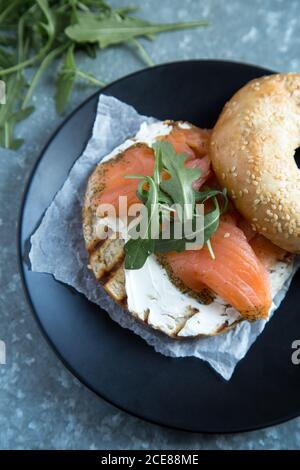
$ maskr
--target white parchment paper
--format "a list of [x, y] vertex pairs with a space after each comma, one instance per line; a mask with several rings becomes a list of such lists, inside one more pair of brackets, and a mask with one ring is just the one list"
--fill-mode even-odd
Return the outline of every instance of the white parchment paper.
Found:
[[[85, 250], [82, 233], [81, 208], [88, 178], [98, 162], [106, 155], [128, 138], [134, 136], [143, 122], [153, 122], [155, 119], [139, 115], [134, 108], [112, 97], [101, 95], [99, 101], [92, 135], [83, 154], [74, 165], [66, 181], [47, 210], [40, 225], [31, 238], [31, 249], [30, 253], [31, 269], [34, 271], [52, 274], [57, 280], [70, 285], [107, 311], [111, 318], [123, 327], [131, 330], [140, 336], [158, 352], [168, 356], [177, 357], [193, 356], [208, 362], [226, 380], [230, 379], [237, 364], [245, 355], [255, 340], [265, 327], [266, 321], [258, 321], [254, 323], [243, 322], [233, 329], [219, 336], [205, 339], [175, 340], [153, 331], [137, 322], [108, 296], [95, 280], [93, 275], [87, 268], [87, 256]], [[277, 308], [285, 295], [291, 280], [292, 276], [275, 298], [273, 311]]]

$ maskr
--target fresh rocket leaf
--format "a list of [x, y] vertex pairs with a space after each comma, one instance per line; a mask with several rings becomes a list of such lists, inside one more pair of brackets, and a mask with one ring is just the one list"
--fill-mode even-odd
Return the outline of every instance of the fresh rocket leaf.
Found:
[[191, 220], [193, 216], [193, 209], [195, 202], [195, 193], [192, 187], [193, 182], [200, 177], [201, 173], [199, 169], [186, 168], [184, 164], [187, 158], [186, 154], [177, 154], [172, 146], [169, 142], [164, 141], [160, 142], [157, 142], [153, 145], [155, 152], [162, 152], [162, 162], [169, 174], [171, 178], [161, 181], [160, 186], [165, 193], [166, 193], [183, 208], [183, 220]]
[[[168, 239], [164, 239], [161, 237], [157, 240], [155, 240], [155, 252], [166, 253], [171, 251], [175, 251], [180, 252], [186, 250], [186, 244], [194, 241], [198, 232], [196, 230], [191, 232], [190, 237], [183, 237], [179, 239], [173, 237], [174, 230], [171, 224], [171, 237]], [[213, 197], [214, 209], [204, 215], [204, 219], [203, 226], [201, 226], [201, 232], [203, 232], [203, 244], [205, 244], [209, 241], [211, 237], [218, 227], [221, 214], [220, 208], [216, 197]]]
[[16, 41], [15, 37], [5, 36], [0, 36], [0, 45], [5, 46], [11, 46], [11, 47], [15, 46], [16, 42]]
[[5, 49], [1, 47], [0, 48], [0, 68], [4, 68], [12, 66], [14, 62], [14, 59], [13, 54], [10, 53]]
[[[19, 105], [20, 99], [19, 92], [20, 88], [25, 87], [26, 83], [23, 77], [18, 75], [11, 75], [6, 82], [6, 105], [0, 105], [0, 145], [6, 148], [18, 149], [22, 142], [20, 139], [14, 139], [13, 135], [13, 131], [15, 124], [19, 121], [21, 116], [17, 110]], [[26, 116], [28, 112], [27, 110]]]
[[[0, 79], [5, 81], [7, 86], [14, 79], [17, 87], [6, 86], [7, 92], [7, 103], [14, 103], [8, 110], [8, 104], [0, 105], [1, 114], [0, 125], [0, 145], [10, 148], [16, 148], [22, 141], [14, 138], [15, 116], [19, 115], [18, 119], [25, 119], [27, 115], [31, 97], [42, 75], [50, 64], [57, 59], [63, 60], [63, 64], [60, 68], [59, 78], [53, 81], [57, 84], [56, 97], [56, 106], [59, 112], [63, 112], [70, 97], [76, 79], [83, 79], [86, 83], [96, 86], [104, 86], [103, 82], [87, 71], [78, 69], [74, 64], [77, 52], [82, 51], [90, 57], [95, 58], [97, 51], [111, 45], [122, 44], [133, 45], [132, 50], [138, 53], [143, 62], [148, 65], [154, 65], [143, 45], [137, 40], [138, 36], [153, 39], [156, 33], [173, 30], [201, 26], [205, 26], [206, 22], [199, 21], [190, 23], [160, 24], [154, 24], [131, 15], [137, 9], [126, 6], [119, 8], [112, 8], [108, 2], [102, 0], [0, 0]], [[22, 76], [27, 69], [36, 66], [33, 77], [28, 88]], [[66, 66], [66, 61], [71, 62], [73, 53], [73, 60], [72, 67]]]
[[56, 109], [59, 114], [63, 113], [72, 91], [74, 85], [76, 74], [76, 66], [74, 54], [74, 47], [73, 45], [68, 48], [65, 58], [64, 64], [58, 76], [57, 84], [56, 93], [55, 97]]
[[85, 42], [98, 43], [100, 48], [103, 48], [132, 40], [134, 38], [169, 31], [203, 26], [207, 26], [207, 22], [202, 21], [198, 21], [186, 23], [154, 24], [147, 21], [134, 17], [126, 17], [122, 20], [114, 15], [107, 18], [100, 19], [90, 14], [80, 14], [78, 23], [68, 27], [65, 31], [67, 36], [74, 41], [80, 43]]
[[223, 190], [207, 189], [209, 190], [200, 191], [202, 192], [195, 191], [195, 198], [196, 202], [199, 202], [204, 203], [210, 199], [216, 199], [217, 196], [221, 196], [223, 201], [222, 211], [221, 209], [220, 214], [220, 215], [225, 212], [226, 212], [228, 205], [227, 189], [225, 187]]
[[[218, 227], [221, 214], [227, 209], [227, 196], [225, 190], [209, 189], [202, 191], [194, 191], [192, 186], [194, 181], [200, 177], [200, 170], [185, 167], [186, 155], [176, 153], [172, 145], [164, 140], [153, 144], [155, 162], [152, 178], [140, 175], [129, 175], [124, 178], [141, 179], [137, 188], [137, 196], [149, 211], [143, 217], [147, 216], [148, 220], [144, 221], [147, 228], [146, 233], [136, 240], [131, 238], [125, 245], [125, 269], [138, 269], [142, 267], [151, 253], [166, 253], [172, 251], [180, 252], [185, 250], [188, 243], [207, 244], [212, 257], [214, 257], [213, 250], [209, 240]], [[211, 199], [213, 203], [213, 209], [203, 214], [198, 214], [196, 202], [204, 203]], [[187, 216], [180, 219], [180, 211], [178, 214], [178, 208], [186, 209], [187, 204]], [[217, 196], [222, 196], [223, 206], [221, 211]], [[154, 232], [150, 231], [150, 226], [156, 223]], [[189, 226], [185, 225], [186, 221], [190, 221]], [[164, 179], [166, 172], [169, 178]]]
[[155, 240], [155, 253], [159, 253], [162, 254], [171, 252], [175, 251], [176, 252], [181, 252], [185, 250], [186, 248], [186, 240], [184, 239], [175, 239], [169, 238], [171, 239], [165, 240], [161, 239]]
[[51, 40], [54, 36], [55, 32], [55, 19], [51, 9], [50, 8], [48, 2], [48, 0], [36, 0], [36, 1], [43, 12], [45, 16], [47, 21], [46, 23], [42, 22], [41, 25], [44, 28], [48, 35]]
[[24, 99], [22, 107], [28, 106], [27, 105], [27, 104], [32, 95], [35, 88], [41, 76], [46, 69], [53, 61], [53, 60], [65, 50], [68, 44], [64, 44], [55, 49], [52, 50], [45, 58], [41, 63], [34, 76], [32, 80], [29, 88]]
[[221, 196], [224, 198], [224, 202], [228, 201], [227, 200], [226, 193], [226, 189], [222, 190], [214, 189], [206, 189], [208, 190], [198, 191], [194, 191], [195, 195], [195, 201], [198, 202], [204, 202], [207, 200], [216, 196]]
[[219, 225], [220, 215], [221, 215], [219, 205], [216, 197], [213, 197], [214, 206], [215, 206], [213, 210], [208, 213], [204, 215], [204, 243], [206, 243], [217, 229]]
[[11, 115], [11, 120], [15, 123], [17, 123], [25, 119], [31, 115], [34, 111], [35, 110], [34, 106], [29, 106], [29, 107], [22, 109], [21, 109], [18, 111], [17, 111]]
[[125, 269], [138, 269], [142, 268], [150, 254], [153, 253], [153, 241], [150, 239], [145, 239], [140, 238], [136, 240], [135, 239], [131, 239], [127, 241], [124, 247], [125, 253]]
[[126, 254], [125, 261], [125, 269], [140, 269], [144, 264], [150, 254], [154, 252], [155, 245], [154, 240], [159, 231], [159, 221], [157, 213], [158, 195], [157, 187], [153, 179], [146, 176], [144, 181], [148, 184], [147, 199], [145, 206], [147, 210], [146, 219], [144, 224], [146, 228], [145, 234], [142, 230], [143, 225], [142, 221], [138, 224], [141, 231], [139, 238], [136, 239], [132, 238], [126, 242], [124, 249]]

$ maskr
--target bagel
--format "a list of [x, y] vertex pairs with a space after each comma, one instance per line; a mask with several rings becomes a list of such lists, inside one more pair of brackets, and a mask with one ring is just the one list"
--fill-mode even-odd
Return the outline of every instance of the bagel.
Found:
[[295, 150], [300, 146], [300, 74], [276, 74], [253, 80], [238, 91], [225, 106], [214, 128], [210, 144], [210, 152], [213, 168], [222, 186], [227, 188], [229, 195], [237, 209], [251, 224], [253, 229], [269, 239], [275, 244], [289, 252], [300, 253], [300, 173], [295, 160]]

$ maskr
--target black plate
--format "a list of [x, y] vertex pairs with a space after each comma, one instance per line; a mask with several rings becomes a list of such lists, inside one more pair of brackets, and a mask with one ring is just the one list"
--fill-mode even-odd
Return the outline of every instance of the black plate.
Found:
[[[84, 297], [47, 275], [30, 272], [27, 265], [28, 239], [40, 220], [43, 213], [66, 178], [71, 167], [82, 151], [91, 133], [98, 97], [97, 93], [80, 106], [57, 131], [44, 150], [32, 174], [25, 197], [20, 222], [20, 252], [24, 284], [35, 315], [46, 336], [67, 367], [85, 384], [102, 397], [122, 409], [147, 420], [171, 427], [190, 431], [213, 432], [230, 432], [250, 430], [281, 422], [300, 414], [300, 368], [291, 363], [291, 344], [299, 335], [300, 275], [295, 276], [288, 294], [279, 310], [244, 359], [240, 363], [231, 381], [226, 383], [202, 361], [192, 358], [175, 359], [164, 357], [130, 331], [123, 329]], [[163, 65], [132, 74], [108, 86], [103, 92], [114, 96], [134, 106], [139, 112], [162, 119], [187, 120], [201, 127], [212, 127], [226, 100], [239, 88], [249, 80], [272, 72], [245, 64], [217, 61], [189, 61]]]

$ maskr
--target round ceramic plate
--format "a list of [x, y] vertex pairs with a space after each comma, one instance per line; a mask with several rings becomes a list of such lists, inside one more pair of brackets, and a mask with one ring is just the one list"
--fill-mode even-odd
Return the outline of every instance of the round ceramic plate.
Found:
[[[230, 432], [250, 430], [281, 422], [300, 414], [300, 367], [292, 364], [292, 342], [300, 337], [300, 274], [296, 275], [283, 303], [245, 358], [239, 363], [231, 380], [227, 383], [205, 363], [194, 358], [175, 359], [163, 356], [130, 331], [123, 329], [111, 320], [107, 314], [74, 290], [54, 280], [52, 276], [31, 272], [28, 266], [29, 237], [37, 226], [44, 212], [65, 180], [71, 167], [82, 152], [91, 134], [99, 92], [85, 102], [66, 119], [47, 145], [34, 169], [25, 195], [20, 221], [20, 248], [21, 268], [25, 289], [33, 311], [45, 335], [66, 366], [85, 384], [107, 401], [132, 414], [150, 421], [182, 430], [206, 432]], [[253, 66], [229, 62], [200, 60], [166, 64], [144, 70], [118, 80], [101, 91], [134, 106], [140, 113], [162, 119], [187, 120], [201, 127], [212, 127], [225, 103], [237, 89], [252, 79], [272, 72]]]

